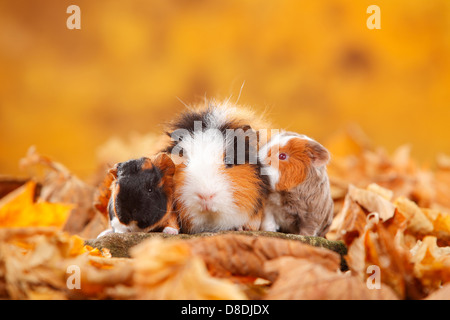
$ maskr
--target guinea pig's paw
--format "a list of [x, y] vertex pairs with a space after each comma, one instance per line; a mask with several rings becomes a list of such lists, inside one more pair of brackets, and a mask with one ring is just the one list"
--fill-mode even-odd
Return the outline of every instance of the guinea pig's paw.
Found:
[[171, 227], [166, 227], [163, 229], [163, 233], [176, 235], [177, 234], [180, 232], [176, 229]]

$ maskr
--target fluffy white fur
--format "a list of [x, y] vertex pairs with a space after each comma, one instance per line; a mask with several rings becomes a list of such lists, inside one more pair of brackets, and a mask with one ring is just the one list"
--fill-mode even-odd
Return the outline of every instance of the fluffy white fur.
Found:
[[[135, 222], [130, 224], [129, 226], [123, 224], [116, 218], [118, 217], [114, 217], [111, 222], [111, 228], [108, 229], [100, 233], [100, 234], [96, 237], [99, 238], [110, 233], [117, 233], [138, 232], [149, 232], [151, 228], [151, 227], [145, 229], [141, 229], [137, 226]], [[163, 233], [172, 234], [178, 234], [179, 231], [177, 229], [170, 227], [166, 227], [163, 229]]]
[[[233, 192], [233, 188], [226, 173], [224, 171], [223, 161], [225, 138], [219, 130], [212, 128], [224, 121], [226, 116], [225, 112], [217, 111], [207, 125], [207, 129], [203, 131], [198, 131], [188, 136], [183, 138], [179, 145], [184, 151], [184, 157], [186, 161], [185, 176], [184, 184], [180, 187], [178, 199], [191, 217], [195, 217], [192, 220], [192, 231], [195, 232], [228, 230], [244, 225], [247, 219], [247, 215], [241, 212], [238, 206], [234, 203]], [[208, 211], [204, 211], [202, 207], [202, 200], [197, 195], [213, 195], [213, 198], [207, 201]]]

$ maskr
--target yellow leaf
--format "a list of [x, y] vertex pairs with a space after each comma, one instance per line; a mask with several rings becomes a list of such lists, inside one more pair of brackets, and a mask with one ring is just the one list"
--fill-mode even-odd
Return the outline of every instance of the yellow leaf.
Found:
[[0, 227], [21, 227], [44, 226], [51, 226], [62, 227], [65, 222], [66, 221], [72, 207], [71, 205], [56, 203], [42, 202], [35, 202], [33, 201], [36, 184], [31, 180], [24, 185], [13, 192], [1, 200], [0, 205]]
[[428, 234], [432, 232], [434, 228], [432, 223], [416, 204], [412, 201], [404, 197], [399, 197], [394, 203], [401, 214], [407, 219], [408, 223], [408, 229], [415, 233]]
[[419, 278], [423, 285], [430, 289], [438, 289], [441, 285], [450, 281], [450, 247], [439, 247], [437, 244], [437, 238], [433, 236], [425, 236], [422, 241], [419, 240], [416, 245], [411, 251], [412, 256], [411, 260], [414, 264], [414, 272], [417, 278]]
[[439, 210], [429, 209], [422, 209], [422, 211], [428, 219], [432, 222], [433, 226], [433, 235], [437, 236], [441, 240], [445, 240], [450, 241], [450, 214]]

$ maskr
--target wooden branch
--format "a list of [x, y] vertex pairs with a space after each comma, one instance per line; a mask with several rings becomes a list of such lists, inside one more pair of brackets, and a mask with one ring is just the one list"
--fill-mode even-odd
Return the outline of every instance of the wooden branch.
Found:
[[299, 241], [314, 246], [328, 249], [338, 253], [341, 255], [341, 266], [343, 270], [347, 269], [346, 264], [343, 258], [347, 253], [347, 249], [345, 245], [342, 241], [332, 241], [320, 237], [304, 236], [293, 234], [288, 234], [275, 232], [259, 231], [222, 231], [224, 232], [212, 233], [184, 234], [172, 235], [158, 232], [142, 233], [111, 233], [97, 239], [86, 240], [85, 244], [100, 249], [105, 248], [109, 249], [113, 257], [119, 257], [128, 258], [130, 248], [149, 238], [156, 237], [167, 239], [192, 239], [202, 237], [220, 236], [226, 234], [233, 234], [244, 235], [254, 237], [273, 237], [281, 239]]

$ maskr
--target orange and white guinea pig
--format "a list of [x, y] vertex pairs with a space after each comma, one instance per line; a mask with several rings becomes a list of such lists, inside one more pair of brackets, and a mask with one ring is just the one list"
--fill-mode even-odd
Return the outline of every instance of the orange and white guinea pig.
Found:
[[175, 189], [175, 206], [178, 215], [181, 232], [186, 233], [213, 232], [228, 230], [259, 230], [262, 217], [262, 204], [269, 191], [269, 182], [267, 176], [261, 176], [261, 165], [258, 159], [257, 146], [257, 134], [252, 128], [253, 120], [250, 112], [244, 112], [235, 106], [228, 103], [221, 103], [210, 102], [189, 110], [183, 113], [169, 125], [167, 132], [172, 137], [172, 144], [164, 151], [172, 153], [172, 158], [181, 157], [182, 162], [177, 164], [174, 177]]
[[331, 196], [328, 176], [326, 170], [326, 166], [330, 158], [329, 152], [320, 144], [309, 137], [292, 132], [283, 131], [276, 135], [272, 136], [268, 143], [260, 149], [259, 154], [260, 161], [265, 165], [264, 169], [270, 180], [271, 191], [265, 203], [264, 214], [261, 229], [267, 231], [277, 231], [312, 236], [325, 236], [333, 219], [333, 202]]

